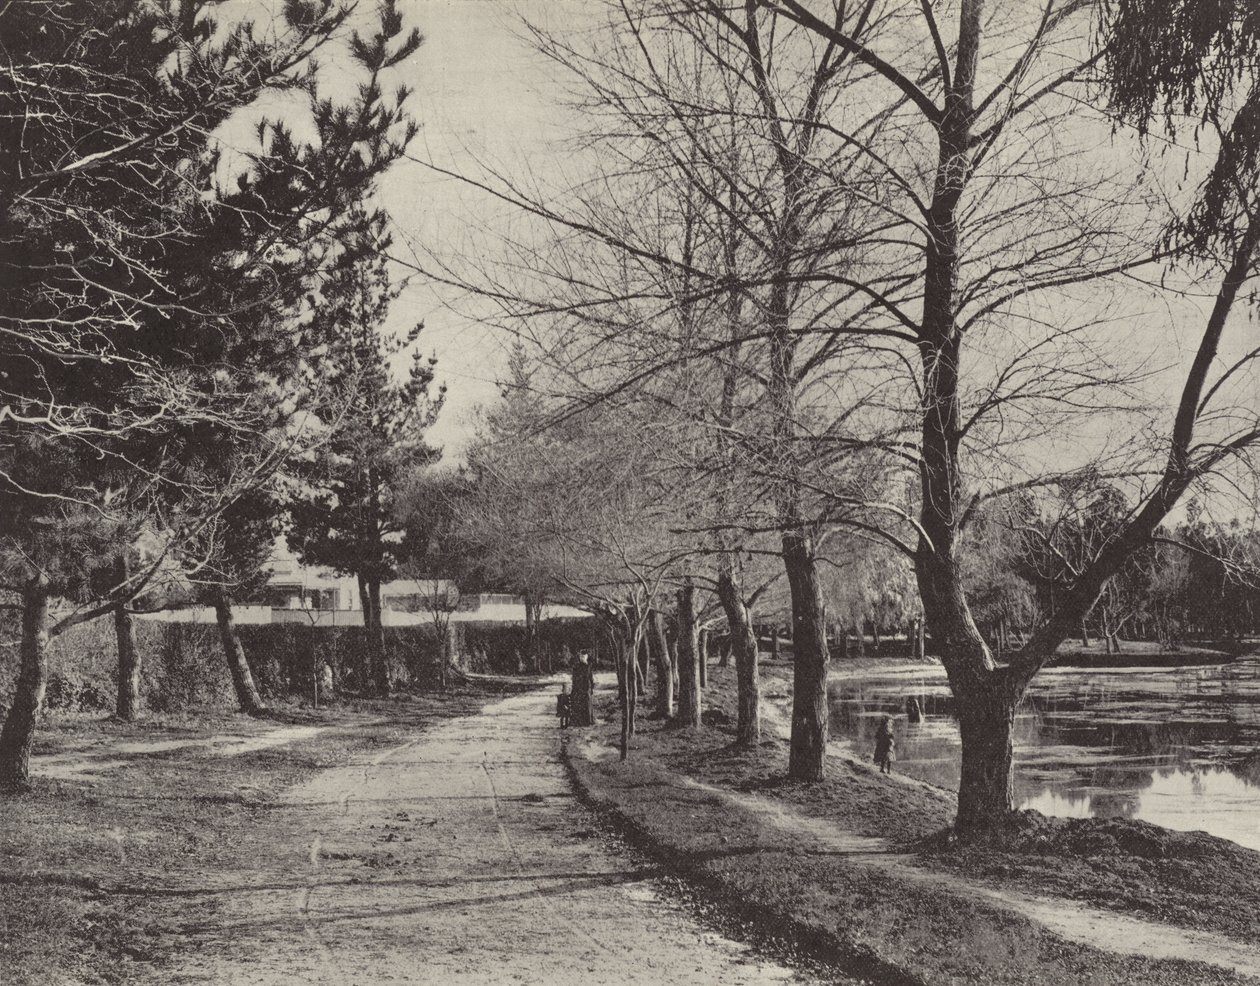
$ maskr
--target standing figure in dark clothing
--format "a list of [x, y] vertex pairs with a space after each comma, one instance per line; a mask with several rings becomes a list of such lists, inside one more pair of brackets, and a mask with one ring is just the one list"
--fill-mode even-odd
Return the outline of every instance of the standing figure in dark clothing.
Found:
[[594, 687], [593, 674], [589, 664], [589, 655], [582, 653], [572, 671], [572, 684], [570, 706], [570, 726], [589, 726], [593, 724], [591, 698]]
[[569, 692], [569, 685], [562, 685], [562, 691], [557, 697], [557, 707], [556, 712], [559, 719], [561, 728], [568, 728], [571, 711], [571, 698]]
[[874, 759], [875, 763], [879, 765], [881, 773], [891, 773], [891, 764], [894, 759], [895, 742], [892, 718], [885, 715], [878, 729], [876, 735]]

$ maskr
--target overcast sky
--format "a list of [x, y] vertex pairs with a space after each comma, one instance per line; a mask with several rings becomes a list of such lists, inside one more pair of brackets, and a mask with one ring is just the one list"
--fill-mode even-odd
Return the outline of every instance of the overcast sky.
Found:
[[[422, 130], [412, 146], [415, 156], [447, 164], [460, 171], [476, 172], [478, 160], [514, 173], [547, 171], [555, 140], [563, 134], [563, 122], [550, 86], [551, 67], [519, 38], [520, 16], [581, 24], [591, 8], [580, 0], [535, 0], [529, 4], [501, 0], [401, 0], [405, 17], [425, 35], [425, 43], [398, 74], [416, 90], [409, 105]], [[495, 399], [494, 382], [502, 371], [508, 338], [503, 331], [476, 321], [477, 305], [416, 278], [395, 305], [390, 324], [402, 330], [422, 319], [426, 325], [421, 344], [439, 356], [438, 378], [449, 385], [448, 403], [432, 437], [447, 448], [448, 460], [457, 456], [469, 436], [476, 406]], [[497, 219], [484, 200], [414, 163], [403, 160], [382, 183], [381, 202], [395, 220], [396, 252], [406, 255], [410, 241], [437, 252], [460, 253], [476, 236], [475, 231]]]

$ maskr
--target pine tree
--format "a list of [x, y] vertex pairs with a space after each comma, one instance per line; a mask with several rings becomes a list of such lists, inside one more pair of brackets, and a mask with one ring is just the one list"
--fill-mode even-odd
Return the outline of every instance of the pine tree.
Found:
[[[164, 558], [115, 580], [102, 599], [88, 601], [88, 576], [119, 556], [139, 530], [138, 508], [163, 530], [168, 550], [205, 527], [262, 477], [260, 450], [214, 473], [192, 460], [208, 433], [230, 433], [247, 445], [271, 428], [275, 388], [299, 366], [302, 286], [323, 260], [345, 217], [416, 131], [400, 107], [406, 93], [384, 97], [379, 76], [417, 49], [420, 37], [404, 31], [394, 3], [383, 4], [379, 31], [367, 38], [351, 34], [351, 54], [369, 78], [349, 101], [321, 97], [312, 55], [342, 33], [351, 7], [326, 0], [286, 0], [275, 31], [245, 19], [217, 26], [218, 3], [66, 0], [55, 5], [11, 4], [2, 12], [7, 68], [0, 82], [0, 344], [0, 587], [23, 620], [22, 672], [0, 739], [0, 787], [25, 785], [29, 746], [44, 685], [44, 647], [50, 635], [117, 608], [138, 591]], [[264, 123], [252, 168], [232, 189], [220, 188], [213, 133], [268, 90], [306, 97], [315, 137], [300, 142], [281, 124]], [[57, 595], [83, 604], [49, 625], [49, 600]]]
[[432, 394], [435, 362], [414, 352], [409, 369], [398, 379], [392, 370], [395, 357], [415, 348], [422, 325], [399, 338], [386, 337], [381, 329], [400, 288], [391, 281], [385, 253], [389, 245], [383, 214], [359, 212], [356, 235], [347, 239], [323, 282], [314, 327], [322, 341], [322, 354], [312, 368], [312, 394], [318, 395], [328, 432], [323, 443], [295, 471], [304, 484], [291, 506], [290, 545], [306, 564], [327, 566], [357, 578], [367, 640], [370, 689], [380, 696], [390, 692], [380, 601], [380, 584], [394, 577], [405, 526], [396, 502], [409, 472], [437, 461], [441, 452], [425, 442], [425, 431], [434, 423], [444, 400], [445, 387]]

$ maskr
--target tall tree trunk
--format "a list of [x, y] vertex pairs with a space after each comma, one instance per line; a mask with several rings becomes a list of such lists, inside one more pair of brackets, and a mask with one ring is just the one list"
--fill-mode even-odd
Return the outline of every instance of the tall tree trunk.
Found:
[[695, 589], [688, 578], [678, 592], [678, 625], [677, 662], [679, 678], [678, 700], [680, 704], [674, 722], [685, 727], [693, 727], [701, 725], [701, 692], [699, 662], [699, 631], [695, 611]]
[[648, 692], [648, 684], [650, 660], [650, 652], [646, 627], [647, 619], [647, 614], [636, 605], [632, 612], [632, 638], [634, 642], [631, 659], [635, 671], [637, 696], [646, 696]]
[[0, 790], [20, 790], [29, 786], [29, 761], [37, 715], [43, 701], [47, 684], [48, 602], [48, 586], [46, 578], [41, 574], [27, 583], [22, 592], [20, 668], [10, 708], [0, 731]]
[[[636, 720], [639, 691], [639, 676], [635, 658], [638, 633], [633, 631], [625, 645], [625, 659], [629, 673], [627, 675], [627, 708], [626, 712], [628, 737], [635, 735], [637, 728]], [[628, 755], [628, 739], [627, 737], [623, 759]]]
[[710, 631], [706, 628], [700, 630], [698, 636], [698, 658], [700, 687], [702, 691], [708, 687], [707, 675], [708, 671], [709, 643]]
[[758, 648], [749, 613], [742, 597], [739, 573], [729, 555], [722, 555], [719, 560], [717, 587], [719, 599], [729, 626], [729, 646], [735, 657], [737, 688], [737, 706], [736, 745], [750, 748], [758, 746], [761, 738]]
[[648, 643], [657, 667], [656, 678], [656, 714], [663, 719], [670, 719], [674, 715], [675, 687], [676, 676], [665, 628], [665, 615], [658, 610], [652, 610], [649, 617], [648, 632]]
[[266, 708], [260, 697], [234, 622], [231, 599], [226, 591], [217, 591], [213, 601], [221, 643], [227, 662], [240, 710], [255, 717], [265, 712]]
[[537, 673], [542, 672], [542, 658], [540, 649], [539, 630], [543, 600], [539, 592], [531, 590], [526, 592], [524, 596], [526, 623], [526, 662]]
[[[116, 717], [122, 721], [135, 722], [139, 713], [140, 673], [140, 657], [136, 646], [133, 619], [124, 604], [120, 604], [113, 610], [117, 656], [116, 683], [117, 687], [116, 708]], [[125, 550], [119, 556], [115, 563], [115, 580], [120, 587], [130, 579], [130, 568]]]
[[449, 672], [451, 656], [451, 641], [449, 631], [449, 625], [443, 626], [439, 618], [435, 623], [435, 631], [439, 639], [439, 653], [438, 682], [440, 690], [446, 691], [449, 684]]
[[797, 780], [820, 781], [824, 775], [829, 717], [827, 682], [830, 656], [826, 645], [824, 605], [813, 552], [812, 540], [799, 531], [783, 534], [784, 561], [792, 602], [794, 655], [793, 704], [788, 775]]
[[611, 623], [606, 627], [612, 648], [617, 676], [618, 702], [621, 716], [620, 742], [619, 746], [620, 760], [624, 762], [628, 759], [631, 738], [635, 732], [635, 716], [637, 704], [637, 689], [635, 659], [636, 635], [632, 632], [627, 635], [627, 626], [632, 624], [632, 619], [623, 615], [618, 616], [616, 623]]
[[369, 577], [360, 577], [360, 595], [363, 606], [363, 614], [367, 660], [368, 690], [377, 697], [389, 697], [391, 690], [381, 610], [380, 580]]
[[955, 689], [957, 715], [962, 741], [962, 756], [958, 806], [955, 828], [970, 838], [979, 838], [1001, 825], [1013, 810], [1013, 726], [1015, 712], [1021, 689], [1009, 687], [1007, 676], [998, 671], [962, 689]]

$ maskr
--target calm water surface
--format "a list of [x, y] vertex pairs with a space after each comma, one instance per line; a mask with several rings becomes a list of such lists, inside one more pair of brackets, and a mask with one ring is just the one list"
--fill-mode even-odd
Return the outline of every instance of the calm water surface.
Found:
[[[1018, 806], [1060, 816], [1117, 816], [1141, 819], [1175, 829], [1206, 831], [1260, 851], [1260, 655], [1253, 654], [1223, 666], [1171, 669], [1049, 670], [1036, 678], [1020, 708], [1015, 727], [1015, 793]], [[960, 743], [943, 670], [918, 668], [838, 681], [832, 685], [832, 733], [856, 754], [871, 757], [875, 730], [883, 714], [895, 715], [897, 770], [944, 787], [958, 788]], [[925, 713], [921, 724], [909, 724], [904, 709], [908, 696], [916, 697]]]

